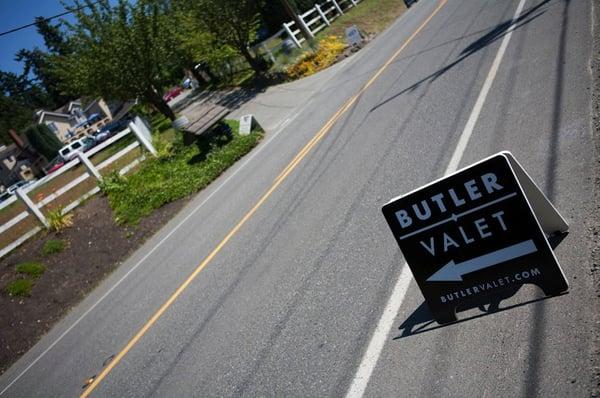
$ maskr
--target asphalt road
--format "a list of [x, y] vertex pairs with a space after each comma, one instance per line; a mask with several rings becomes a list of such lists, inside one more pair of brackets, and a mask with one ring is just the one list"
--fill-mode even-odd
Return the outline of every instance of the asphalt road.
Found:
[[[590, 120], [591, 5], [588, 1], [526, 0], [516, 21], [511, 21], [520, 1], [420, 1], [368, 46], [318, 82], [319, 88], [283, 128], [269, 133], [262, 145], [201, 194], [0, 378], [0, 389], [6, 397], [61, 397], [81, 395], [85, 381], [100, 372], [249, 211], [253, 213], [162, 315], [155, 321], [96, 386], [91, 396], [121, 397], [256, 396], [343, 396], [348, 391], [360, 366], [373, 365], [367, 380], [359, 381], [366, 396], [590, 396], [592, 373], [590, 359], [598, 300], [589, 274], [591, 246], [588, 228], [597, 216], [592, 210], [595, 152]], [[416, 284], [411, 283], [394, 311], [380, 351], [367, 351], [376, 327], [401, 274], [403, 259], [379, 209], [390, 199], [444, 175], [505, 37], [512, 32], [460, 162], [462, 167], [504, 149], [512, 152], [570, 223], [570, 233], [555, 251], [572, 287], [567, 295], [541, 300], [538, 288], [527, 286], [500, 306], [506, 310], [487, 315], [476, 310], [459, 314], [464, 321], [441, 328], [432, 322]], [[275, 188], [273, 184], [289, 162], [404, 44], [404, 48]], [[266, 192], [270, 192], [259, 208], [253, 208]]]

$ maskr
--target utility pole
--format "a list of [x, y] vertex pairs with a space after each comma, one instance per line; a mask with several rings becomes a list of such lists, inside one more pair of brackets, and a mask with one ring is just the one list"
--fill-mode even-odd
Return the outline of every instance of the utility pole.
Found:
[[313, 40], [313, 36], [307, 28], [300, 17], [295, 11], [289, 2], [289, 0], [279, 0], [289, 16], [293, 19], [295, 23], [298, 27], [306, 41], [312, 46]]

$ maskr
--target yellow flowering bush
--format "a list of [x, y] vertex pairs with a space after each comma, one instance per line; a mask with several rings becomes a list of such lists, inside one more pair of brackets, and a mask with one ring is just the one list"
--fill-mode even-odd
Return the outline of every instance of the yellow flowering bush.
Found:
[[313, 74], [316, 72], [326, 68], [334, 63], [339, 55], [343, 52], [346, 46], [337, 36], [328, 36], [327, 37], [319, 41], [317, 51], [305, 54], [300, 58], [298, 62], [287, 69], [287, 73], [291, 78], [295, 79], [308, 76]]

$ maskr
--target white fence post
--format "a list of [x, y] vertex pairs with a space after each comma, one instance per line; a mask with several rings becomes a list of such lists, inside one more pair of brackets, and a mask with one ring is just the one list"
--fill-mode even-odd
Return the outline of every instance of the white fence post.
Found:
[[350, 0], [353, 6], [355, 7], [357, 5], [357, 1], [355, 0]]
[[25, 204], [31, 214], [32, 214], [47, 228], [49, 227], [49, 223], [43, 214], [39, 209], [27, 195], [26, 193], [21, 190], [21, 188], [17, 188], [16, 193], [17, 197]]
[[295, 36], [291, 29], [289, 28], [288, 23], [285, 23], [283, 24], [284, 28], [292, 40], [298, 48], [301, 48], [301, 44], [300, 43]]
[[340, 6], [339, 5], [336, 0], [330, 0], [334, 5], [334, 6], [340, 15], [343, 15], [344, 14]]
[[95, 178], [99, 181], [102, 181], [102, 177], [100, 173], [96, 167], [91, 162], [86, 154], [82, 152], [77, 152], [77, 155], [80, 161], [85, 167], [88, 171], [89, 175]]
[[311, 39], [314, 39], [314, 35], [312, 31], [305, 22], [303, 17], [301, 16], [303, 15], [298, 15], [299, 18], [304, 27], [311, 37]]
[[323, 20], [327, 26], [330, 26], [330, 24], [329, 20], [328, 20], [318, 4], [315, 4], [315, 7], [320, 16]]
[[150, 132], [139, 118], [136, 118], [136, 122], [130, 122], [129, 127], [136, 136], [141, 145], [146, 149], [155, 157], [157, 156], [157, 152], [152, 143], [151, 139], [151, 134]]

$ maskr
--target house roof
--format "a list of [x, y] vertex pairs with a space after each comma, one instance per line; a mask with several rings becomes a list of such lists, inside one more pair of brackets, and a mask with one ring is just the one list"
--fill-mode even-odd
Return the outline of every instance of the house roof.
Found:
[[41, 110], [43, 111], [39, 111], [38, 116], [38, 124], [42, 124], [46, 116], [50, 116], [61, 117], [67, 119], [71, 118], [71, 115], [57, 112], [45, 111]]
[[70, 113], [71, 111], [75, 106], [82, 107], [81, 101], [82, 100], [79, 99], [71, 101], [55, 110], [54, 112], [59, 113], [64, 113], [62, 114]]

